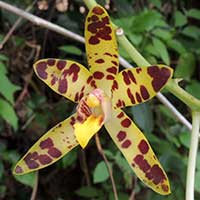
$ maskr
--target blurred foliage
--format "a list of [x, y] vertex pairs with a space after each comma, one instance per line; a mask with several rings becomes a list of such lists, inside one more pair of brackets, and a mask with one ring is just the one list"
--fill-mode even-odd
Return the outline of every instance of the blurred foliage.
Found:
[[[66, 118], [76, 109], [74, 104], [54, 93], [37, 79], [32, 73], [32, 65], [35, 59], [47, 57], [54, 57], [72, 59], [87, 65], [84, 46], [55, 33], [35, 26], [23, 19], [14, 34], [4, 46], [0, 54], [0, 176], [0, 199], [13, 200], [24, 200], [30, 198], [32, 188], [35, 183], [36, 173], [17, 177], [12, 176], [11, 169], [22, 154], [46, 131], [58, 122]], [[147, 1], [129, 0], [113, 0], [110, 4], [109, 12], [114, 22], [123, 28], [128, 38], [148, 60], [151, 64], [160, 63], [170, 64], [175, 70], [174, 78], [183, 78], [182, 85], [190, 93], [200, 99], [200, 70], [199, 66], [200, 60], [200, 16], [199, 1], [177, 1], [151, 0]], [[171, 183], [172, 194], [166, 197], [161, 196], [148, 189], [137, 179], [124, 158], [111, 141], [105, 130], [101, 130], [101, 141], [106, 155], [112, 168], [120, 200], [128, 200], [131, 192], [135, 191], [135, 200], [177, 200], [184, 199], [187, 162], [190, 138], [190, 134], [186, 127], [180, 124], [169, 110], [154, 99], [153, 101], [134, 107], [124, 109], [145, 133], [168, 175]], [[39, 172], [37, 199], [67, 200], [76, 199], [114, 200], [111, 184], [106, 166], [97, 150], [93, 139], [86, 149], [84, 155], [80, 147], [76, 148], [57, 163]], [[83, 34], [86, 12], [80, 13], [83, 2], [79, 0], [70, 1], [67, 10], [62, 12], [56, 9], [54, 0], [49, 0], [47, 10], [39, 10], [37, 2], [33, 7], [31, 12], [79, 34]], [[12, 25], [17, 20], [16, 16], [1, 9], [0, 14], [0, 40], [1, 42]], [[200, 152], [198, 152], [197, 167], [195, 189], [196, 200], [200, 198]], [[190, 115], [186, 107], [171, 95], [166, 93], [168, 97], [179, 110], [190, 120]], [[25, 9], [32, 1], [7, 0], [5, 1]], [[120, 48], [120, 54], [135, 65], [124, 50]], [[36, 45], [41, 46], [40, 57], [36, 57], [37, 53]], [[97, 1], [103, 5], [110, 1]]]

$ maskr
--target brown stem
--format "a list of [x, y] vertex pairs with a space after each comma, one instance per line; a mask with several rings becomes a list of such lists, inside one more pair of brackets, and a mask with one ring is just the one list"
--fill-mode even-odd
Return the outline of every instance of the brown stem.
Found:
[[86, 157], [85, 151], [83, 150], [81, 150], [81, 158], [83, 167], [83, 171], [85, 175], [86, 179], [86, 182], [88, 186], [91, 186], [91, 183], [89, 173], [87, 162]]
[[[23, 17], [19, 17], [17, 20], [10, 29], [9, 31], [4, 38], [0, 44], [0, 49], [2, 49], [5, 44], [9, 39], [12, 35], [15, 30], [20, 23], [22, 21]], [[35, 0], [31, 5], [27, 7], [25, 11], [29, 12], [32, 8], [34, 4], [35, 4], [37, 0]]]
[[115, 200], [118, 200], [118, 196], [116, 187], [114, 179], [112, 172], [112, 170], [109, 164], [109, 161], [108, 161], [106, 156], [101, 145], [100, 140], [98, 134], [95, 134], [95, 139], [97, 148], [99, 152], [103, 158], [104, 162], [105, 160], [106, 167], [107, 167], [110, 178], [112, 185], [114, 196]]
[[36, 176], [34, 185], [31, 196], [30, 200], [36, 200], [37, 191], [38, 187], [38, 183], [39, 177], [38, 171], [34, 172], [36, 173]]

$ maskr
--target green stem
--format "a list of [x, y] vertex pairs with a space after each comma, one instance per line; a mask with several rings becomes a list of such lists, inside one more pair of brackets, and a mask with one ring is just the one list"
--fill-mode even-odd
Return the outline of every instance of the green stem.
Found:
[[85, 4], [88, 8], [89, 9], [90, 9], [96, 5], [97, 5], [96, 1], [94, 0], [83, 0]]
[[[200, 100], [197, 99], [188, 93], [178, 85], [178, 84], [175, 80], [171, 80], [167, 83], [166, 88], [169, 91], [182, 101], [192, 109], [192, 110], [200, 112]], [[125, 36], [123, 33], [124, 32], [120, 29], [117, 29], [116, 32], [118, 39], [119, 44], [122, 46], [132, 59], [138, 66], [149, 66], [151, 65], [137, 50], [129, 41]]]
[[196, 162], [198, 146], [198, 137], [200, 125], [200, 112], [192, 112], [192, 133], [191, 138], [189, 155], [188, 162], [187, 174], [186, 187], [186, 200], [194, 200], [194, 192], [195, 174]]

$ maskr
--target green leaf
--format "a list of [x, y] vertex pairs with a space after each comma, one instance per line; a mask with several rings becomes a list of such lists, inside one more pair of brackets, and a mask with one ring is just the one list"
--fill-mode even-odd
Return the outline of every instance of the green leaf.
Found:
[[[126, 193], [118, 192], [118, 199], [121, 200], [128, 200], [129, 199], [129, 195]], [[115, 200], [115, 198], [113, 192], [110, 192], [109, 195], [109, 200]]]
[[29, 173], [24, 175], [16, 176], [14, 176], [17, 181], [25, 185], [32, 187], [34, 187], [35, 180], [37, 177], [35, 176], [37, 176], [35, 172], [31, 172], [33, 173]]
[[0, 61], [8, 61], [8, 57], [2, 54], [0, 54]]
[[186, 91], [187, 91], [195, 97], [199, 99], [200, 99], [200, 91], [199, 93], [200, 86], [200, 82], [195, 80], [192, 80], [186, 87]]
[[187, 50], [186, 49], [183, 45], [182, 43], [175, 39], [167, 41], [167, 46], [175, 51], [180, 54], [186, 53]]
[[142, 104], [141, 104], [134, 106], [130, 108], [133, 115], [134, 120], [141, 129], [144, 130], [145, 133], [151, 133], [153, 130], [153, 123], [154, 125], [153, 118], [153, 114], [151, 109], [148, 103], [144, 103]]
[[70, 167], [77, 159], [77, 153], [76, 149], [73, 149], [70, 153], [66, 155], [61, 159], [62, 167], [65, 168]]
[[183, 54], [179, 57], [178, 64], [175, 70], [174, 75], [177, 78], [181, 78], [190, 79], [194, 72], [195, 68], [196, 60], [195, 62], [195, 57], [192, 53], [188, 52]]
[[200, 10], [198, 9], [193, 9], [195, 8], [191, 9], [187, 12], [187, 16], [190, 17], [200, 20]]
[[150, 3], [157, 7], [157, 8], [161, 8], [162, 2], [159, 0], [150, 0]]
[[182, 132], [181, 134], [180, 132], [179, 139], [182, 145], [188, 148], [189, 150], [190, 146], [190, 142], [191, 134], [188, 132]]
[[188, 26], [184, 28], [182, 32], [182, 34], [183, 34], [194, 39], [198, 39], [200, 36], [200, 28], [199, 28], [195, 26]]
[[0, 181], [2, 179], [4, 171], [4, 167], [2, 162], [0, 162]]
[[196, 172], [195, 177], [195, 191], [200, 192], [200, 180], [199, 182], [200, 178], [200, 170]]
[[172, 37], [172, 35], [170, 31], [168, 30], [163, 29], [159, 28], [155, 29], [151, 32], [154, 34], [154, 35], [166, 41], [171, 39]]
[[74, 192], [76, 193], [76, 194], [82, 197], [88, 198], [92, 198], [96, 197], [101, 196], [102, 193], [101, 190], [99, 190], [93, 187], [87, 186], [83, 186], [85, 187], [82, 187]]
[[14, 130], [17, 130], [18, 126], [18, 119], [13, 108], [9, 103], [2, 99], [0, 99], [0, 116], [5, 120], [12, 126], [13, 126]]
[[145, 11], [136, 16], [135, 16], [132, 26], [132, 30], [135, 32], [140, 32], [149, 31], [160, 23], [161, 16], [160, 13], [154, 10], [145, 10]]
[[20, 89], [20, 87], [16, 85], [13, 84], [7, 77], [4, 73], [4, 72], [0, 70], [0, 92], [10, 103], [14, 104], [14, 98], [13, 96], [16, 91]]
[[108, 170], [104, 161], [102, 161], [97, 164], [93, 174], [93, 179], [94, 183], [100, 183], [106, 181], [109, 177], [109, 175]]
[[169, 59], [169, 55], [165, 44], [159, 39], [155, 38], [153, 38], [153, 45], [157, 52], [157, 53], [165, 64], [169, 65], [170, 61]]
[[5, 185], [0, 185], [0, 198], [4, 199], [5, 195], [6, 195], [6, 191], [7, 189]]
[[4, 63], [0, 61], [0, 74], [4, 74], [3, 75], [7, 73], [7, 69], [5, 64]]
[[180, 11], [176, 11], [174, 16], [175, 18], [175, 26], [182, 26], [186, 24], [187, 23], [187, 19], [185, 15], [183, 15]]
[[78, 48], [76, 46], [70, 45], [63, 45], [65, 46], [61, 46], [58, 48], [66, 53], [68, 53], [73, 54], [78, 56], [82, 55], [82, 51]]
[[128, 36], [132, 43], [138, 46], [142, 41], [143, 40], [143, 36], [140, 34], [134, 34], [132, 33]]

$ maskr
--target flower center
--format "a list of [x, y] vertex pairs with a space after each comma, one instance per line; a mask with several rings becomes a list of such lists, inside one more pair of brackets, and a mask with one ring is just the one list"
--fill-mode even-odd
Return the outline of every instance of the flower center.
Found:
[[85, 97], [81, 99], [76, 109], [77, 109], [77, 118], [80, 123], [83, 123], [88, 117], [92, 116], [95, 118], [100, 118], [100, 125], [106, 121], [110, 119], [111, 115], [111, 101], [109, 97], [100, 89], [95, 89]]

